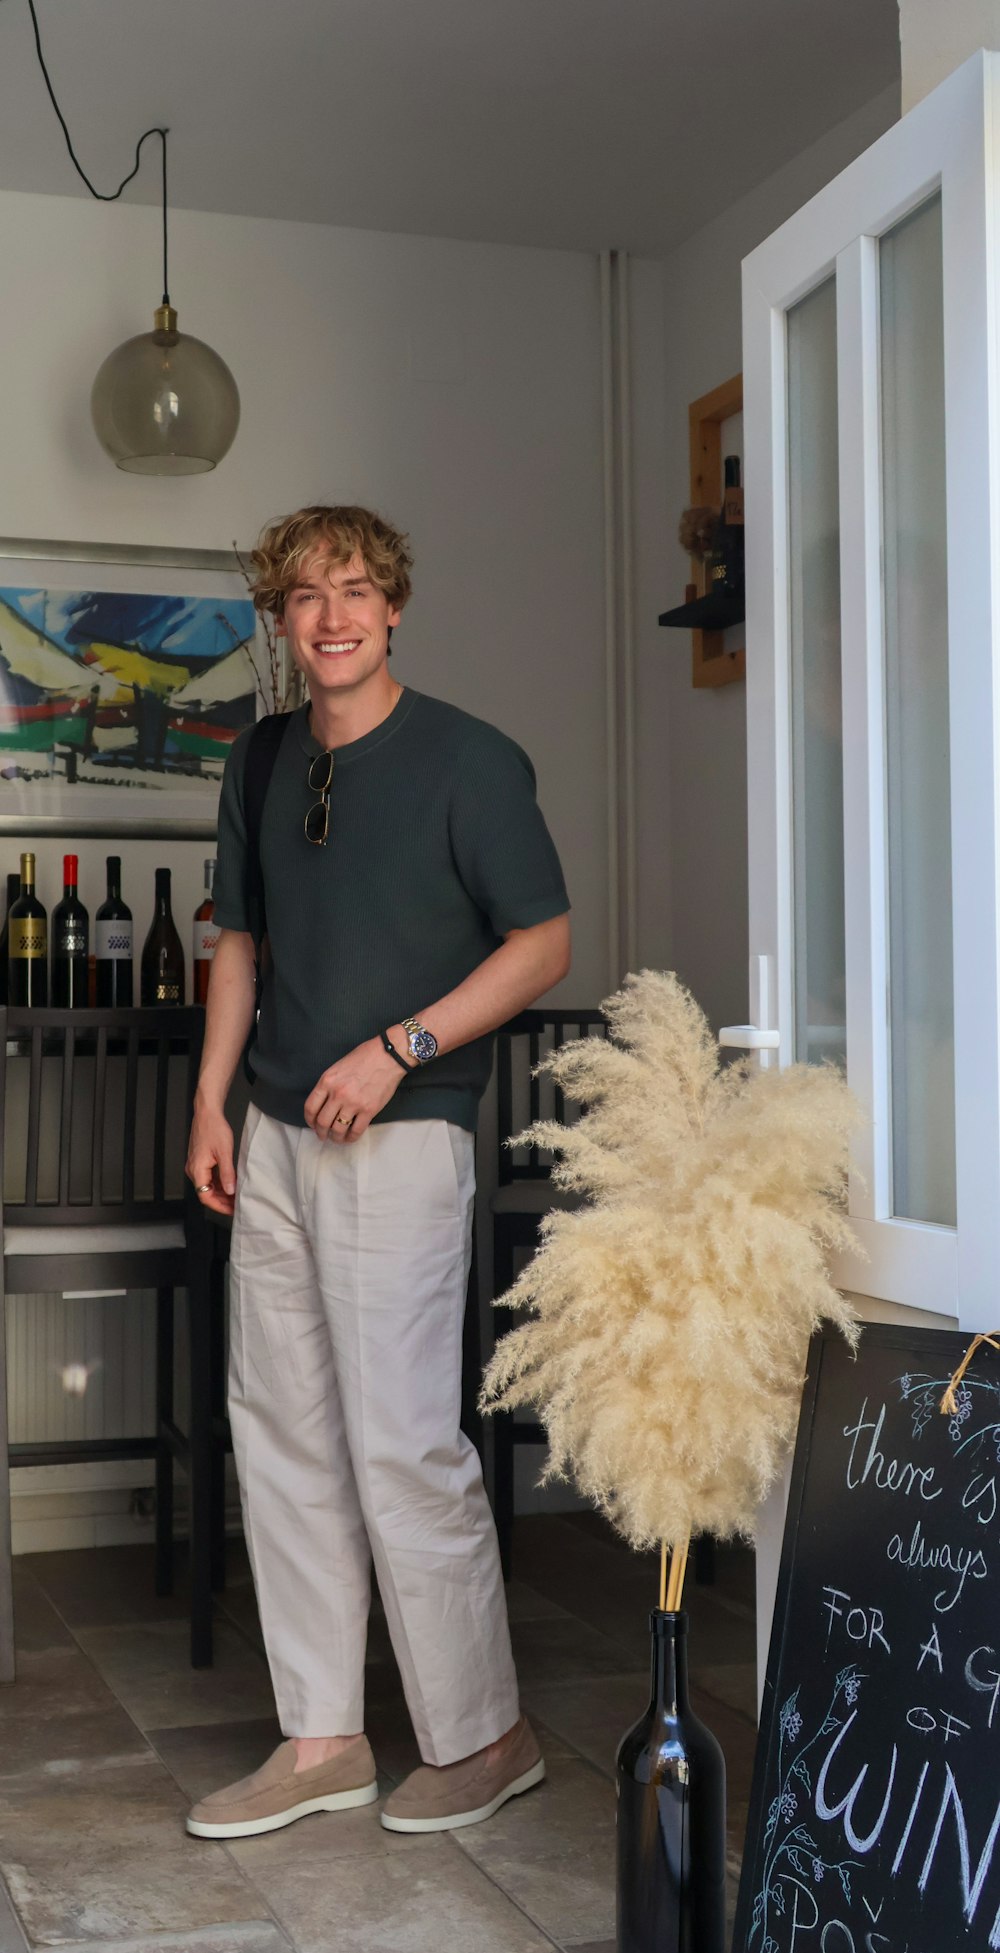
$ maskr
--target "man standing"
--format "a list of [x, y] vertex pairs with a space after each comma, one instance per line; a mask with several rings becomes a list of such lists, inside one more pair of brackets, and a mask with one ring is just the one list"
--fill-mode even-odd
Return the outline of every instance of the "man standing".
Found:
[[284, 1742], [255, 1775], [201, 1800], [187, 1821], [195, 1835], [230, 1838], [276, 1829], [310, 1812], [374, 1800], [375, 1764], [363, 1730], [363, 1675], [372, 1559], [423, 1763], [387, 1800], [381, 1820], [388, 1829], [425, 1832], [477, 1822], [544, 1776], [544, 1763], [518, 1704], [496, 1539], [476, 1453], [459, 1429], [461, 1347], [474, 1191], [473, 1135], [496, 1027], [562, 979], [569, 967], [568, 897], [525, 754], [494, 727], [398, 683], [389, 670], [389, 640], [411, 590], [407, 538], [361, 507], [311, 507], [265, 530], [254, 556], [256, 607], [273, 614], [309, 692], [282, 732], [258, 830], [267, 936], [260, 1010], [250, 1054], [255, 1082], [236, 1173], [224, 1101], [255, 1017], [253, 899], [259, 847], [245, 792], [253, 731], [238, 739], [226, 770], [220, 810], [215, 914], [220, 925], [187, 1170], [205, 1205], [232, 1215], [230, 1413], [248, 1547]]

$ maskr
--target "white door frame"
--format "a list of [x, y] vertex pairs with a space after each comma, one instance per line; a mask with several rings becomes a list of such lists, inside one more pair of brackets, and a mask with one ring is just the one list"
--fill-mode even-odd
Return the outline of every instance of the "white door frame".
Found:
[[[869, 1115], [851, 1177], [850, 1210], [866, 1260], [842, 1256], [834, 1272], [841, 1287], [952, 1316], [973, 1329], [1000, 1318], [1000, 943], [998, 804], [1000, 701], [998, 645], [998, 371], [997, 214], [993, 175], [1000, 148], [1000, 55], [975, 55], [754, 252], [744, 263], [744, 369], [747, 523], [748, 784], [750, 841], [751, 1027], [729, 1027], [723, 1041], [764, 1045], [761, 1062], [790, 1063], [795, 1053], [786, 352], [786, 312], [831, 275], [837, 280], [844, 765], [848, 1077]], [[957, 1228], [894, 1219], [891, 1212], [878, 322], [878, 239], [939, 189], [942, 197], [956, 1100]]]

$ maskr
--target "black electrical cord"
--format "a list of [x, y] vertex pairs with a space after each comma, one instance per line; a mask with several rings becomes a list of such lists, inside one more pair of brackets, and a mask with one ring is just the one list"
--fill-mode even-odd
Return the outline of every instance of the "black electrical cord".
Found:
[[28, 0], [38, 59], [52, 105], [63, 132], [70, 157], [78, 173], [95, 199], [106, 201], [116, 201], [139, 171], [142, 145], [150, 136], [159, 135], [162, 146], [163, 305], [169, 306], [167, 215], [167, 137], [169, 129], [153, 126], [141, 135], [136, 146], [134, 166], [114, 192], [105, 193], [96, 188], [83, 168], [75, 152], [67, 123], [58, 102], [43, 54], [39, 27], [34, 0]]

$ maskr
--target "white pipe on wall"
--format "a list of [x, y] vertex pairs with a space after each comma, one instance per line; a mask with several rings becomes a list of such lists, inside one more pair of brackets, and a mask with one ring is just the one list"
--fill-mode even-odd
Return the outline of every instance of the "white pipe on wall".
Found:
[[605, 706], [608, 878], [608, 988], [616, 988], [621, 976], [619, 793], [617, 574], [617, 508], [616, 483], [614, 309], [613, 302], [613, 253], [604, 250], [600, 255], [601, 385], [602, 401], [605, 652]]
[[619, 573], [621, 596], [620, 616], [619, 683], [621, 728], [622, 804], [622, 932], [626, 969], [634, 970], [637, 958], [637, 789], [635, 704], [634, 541], [632, 481], [631, 390], [629, 259], [626, 253], [614, 253], [617, 312], [616, 336], [619, 456]]
[[606, 250], [600, 257], [605, 593], [606, 726], [608, 816], [608, 931], [610, 984], [616, 988], [626, 970], [634, 967], [637, 956], [637, 795], [631, 409], [630, 334], [627, 254]]

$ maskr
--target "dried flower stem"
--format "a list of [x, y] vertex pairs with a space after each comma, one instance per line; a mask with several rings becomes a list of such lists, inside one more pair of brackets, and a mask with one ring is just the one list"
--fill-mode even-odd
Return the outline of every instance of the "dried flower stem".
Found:
[[[279, 650], [273, 620], [267, 612], [259, 613], [267, 646], [270, 701], [265, 692], [255, 658], [250, 647], [246, 647], [247, 655], [253, 669], [256, 687], [266, 713], [277, 713], [287, 709], [296, 696], [296, 672], [292, 672], [286, 684], [282, 684], [282, 656]], [[234, 541], [232, 548], [249, 592], [253, 586], [249, 567]]]

